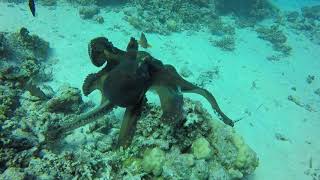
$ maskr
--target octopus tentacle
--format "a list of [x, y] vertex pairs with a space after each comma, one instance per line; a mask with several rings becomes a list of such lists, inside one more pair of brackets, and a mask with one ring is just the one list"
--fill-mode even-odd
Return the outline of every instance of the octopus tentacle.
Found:
[[147, 98], [143, 97], [138, 104], [134, 105], [136, 106], [127, 107], [125, 112], [121, 126], [119, 135], [118, 140], [118, 145], [116, 146], [120, 147], [121, 146], [125, 148], [129, 146], [130, 145], [135, 133], [136, 129], [136, 125], [139, 118], [141, 114], [143, 105], [145, 103], [146, 99]]
[[48, 131], [46, 135], [48, 141], [55, 141], [65, 136], [71, 131], [90, 123], [96, 120], [112, 110], [115, 106], [113, 104], [107, 101], [101, 105], [91, 111], [77, 116], [71, 120], [63, 124], [61, 124], [57, 127], [51, 127]]
[[163, 114], [162, 113], [162, 118], [169, 119], [173, 119], [171, 118], [177, 119], [181, 119], [183, 116], [183, 97], [181, 93], [178, 89], [177, 87], [159, 86], [153, 86], [152, 89], [154, 89], [157, 93], [158, 94], [160, 99], [161, 107]]
[[189, 82], [184, 79], [179, 75], [174, 67], [170, 65], [164, 65], [163, 69], [160, 71], [156, 73], [158, 77], [155, 80], [155, 84], [158, 84], [164, 86], [173, 86], [175, 85], [181, 88], [181, 91], [187, 93], [195, 93], [200, 95], [207, 99], [211, 106], [221, 117], [223, 122], [228, 125], [232, 127], [234, 126], [234, 122], [228, 117], [223, 113], [214, 97], [210, 92], [205, 89], [199, 87]]

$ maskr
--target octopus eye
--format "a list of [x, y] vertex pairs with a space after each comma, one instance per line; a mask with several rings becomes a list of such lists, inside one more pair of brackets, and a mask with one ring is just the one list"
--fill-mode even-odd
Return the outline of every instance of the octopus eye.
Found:
[[99, 37], [90, 41], [89, 45], [88, 46], [88, 53], [92, 63], [96, 66], [99, 67], [103, 65], [106, 61], [107, 60], [105, 56], [104, 51], [106, 49], [110, 46], [110, 43], [107, 38], [103, 37]]

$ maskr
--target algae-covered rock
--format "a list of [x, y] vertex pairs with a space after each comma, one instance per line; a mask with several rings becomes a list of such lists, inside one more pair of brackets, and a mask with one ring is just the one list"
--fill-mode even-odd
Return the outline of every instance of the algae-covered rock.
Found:
[[161, 175], [162, 171], [162, 167], [165, 159], [165, 152], [159, 148], [155, 147], [157, 148], [150, 149], [152, 150], [147, 150], [144, 155], [143, 161], [142, 162], [142, 166], [145, 172], [150, 173], [152, 172], [155, 176], [157, 176]]
[[193, 155], [198, 159], [206, 159], [210, 158], [212, 151], [211, 151], [209, 142], [204, 138], [200, 138], [196, 139], [193, 143], [191, 148], [192, 148]]
[[61, 87], [56, 95], [51, 99], [47, 102], [47, 108], [49, 112], [56, 112], [69, 113], [73, 113], [80, 112], [81, 110], [81, 104], [83, 104], [83, 103], [80, 90], [76, 88], [71, 87], [67, 85]]
[[7, 41], [5, 36], [4, 33], [0, 33], [0, 58], [4, 58], [9, 52], [6, 51], [8, 51], [7, 46]]
[[22, 169], [18, 168], [11, 167], [11, 168], [6, 169], [6, 171], [4, 173], [0, 174], [0, 179], [7, 180], [15, 178], [13, 179], [17, 180], [22, 180], [27, 179], [28, 175], [24, 173]]
[[18, 91], [11, 88], [5, 87], [7, 86], [0, 85], [0, 123], [5, 120], [10, 118], [13, 114], [15, 110], [19, 105], [19, 95]]
[[26, 28], [22, 27], [19, 32], [18, 35], [20, 40], [25, 48], [26, 48], [33, 52], [34, 57], [40, 57], [44, 59], [47, 58], [49, 51], [49, 43], [38, 36], [33, 34], [34, 35], [30, 35], [29, 33], [29, 30]]
[[104, 18], [102, 16], [98, 15], [97, 14], [94, 18], [94, 19], [97, 23], [102, 24], [104, 23]]

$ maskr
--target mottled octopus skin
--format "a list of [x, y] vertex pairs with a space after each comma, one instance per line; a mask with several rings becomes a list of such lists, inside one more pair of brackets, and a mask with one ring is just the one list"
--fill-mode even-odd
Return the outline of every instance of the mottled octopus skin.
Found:
[[[115, 47], [104, 37], [99, 37], [92, 40], [89, 44], [89, 55], [92, 62], [95, 66], [100, 67], [107, 62], [104, 68], [97, 73], [93, 74], [89, 74], [85, 80], [82, 88], [85, 96], [89, 94], [96, 89], [100, 90], [102, 96], [101, 105], [95, 109], [87, 113], [78, 116], [71, 121], [66, 125], [60, 125], [57, 130], [60, 137], [77, 128], [93, 121], [110, 111], [116, 106], [124, 107], [126, 109], [118, 140], [118, 146], [128, 147], [131, 143], [142, 108], [146, 101], [145, 94], [149, 89], [154, 89], [160, 98], [161, 107], [163, 111], [162, 118], [179, 121], [182, 117], [183, 109], [183, 98], [182, 93], [196, 93], [206, 98], [210, 103], [213, 109], [220, 115], [223, 122], [234, 127], [233, 121], [224, 114], [219, 107], [214, 97], [210, 92], [191, 83], [185, 80], [179, 75], [174, 67], [170, 65], [166, 65], [153, 57], [149, 53], [142, 51], [138, 51], [138, 42], [132, 37], [125, 52]], [[53, 139], [57, 138], [57, 133], [52, 132], [47, 139]]]

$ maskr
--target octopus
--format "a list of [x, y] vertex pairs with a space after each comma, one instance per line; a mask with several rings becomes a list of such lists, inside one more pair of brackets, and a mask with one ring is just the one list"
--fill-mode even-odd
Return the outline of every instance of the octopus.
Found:
[[235, 123], [223, 113], [213, 95], [207, 90], [197, 86], [181, 77], [172, 65], [164, 64], [159, 60], [153, 57], [147, 52], [138, 50], [139, 45], [136, 39], [132, 37], [129, 42], [125, 51], [117, 48], [105, 37], [99, 37], [92, 39], [88, 46], [88, 51], [92, 64], [97, 67], [101, 67], [106, 64], [98, 73], [90, 74], [85, 78], [82, 88], [84, 95], [87, 96], [95, 90], [99, 90], [102, 96], [100, 105], [94, 109], [86, 113], [78, 115], [70, 122], [50, 129], [47, 134], [48, 139], [55, 140], [77, 128], [92, 122], [103, 116], [117, 106], [125, 108], [125, 112], [121, 126], [118, 139], [117, 146], [126, 148], [130, 145], [135, 133], [136, 125], [146, 102], [146, 92], [152, 90], [158, 94], [162, 111], [162, 118], [173, 120], [180, 120], [183, 116], [183, 93], [195, 93], [200, 95], [207, 99], [213, 108], [219, 115], [221, 120], [226, 124], [233, 127]]

